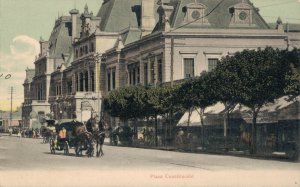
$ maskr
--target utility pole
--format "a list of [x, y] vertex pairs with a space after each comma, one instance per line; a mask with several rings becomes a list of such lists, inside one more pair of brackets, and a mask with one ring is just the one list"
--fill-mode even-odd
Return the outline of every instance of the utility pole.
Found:
[[12, 86], [9, 91], [11, 96], [11, 100], [10, 113], [10, 121], [9, 126], [11, 126], [12, 122], [12, 111], [13, 97], [14, 89]]

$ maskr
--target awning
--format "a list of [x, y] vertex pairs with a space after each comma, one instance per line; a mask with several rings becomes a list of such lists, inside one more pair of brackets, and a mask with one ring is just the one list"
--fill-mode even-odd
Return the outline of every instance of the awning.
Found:
[[[300, 95], [296, 99], [296, 103], [294, 99], [294, 101], [290, 101], [287, 96], [285, 96], [278, 99], [273, 103], [269, 103], [262, 107], [258, 115], [257, 123], [276, 123], [280, 120], [295, 120], [300, 119], [300, 108], [299, 103]], [[219, 125], [223, 124], [223, 115], [225, 107], [221, 102], [209, 107], [205, 110], [204, 119], [204, 125]], [[231, 118], [236, 119], [243, 119], [248, 123], [252, 123], [252, 117], [250, 108], [241, 105], [237, 105], [232, 113]], [[199, 113], [195, 109], [190, 116], [190, 126], [201, 126], [200, 117]], [[178, 122], [177, 126], [188, 126], [188, 120], [189, 112], [186, 112]]]

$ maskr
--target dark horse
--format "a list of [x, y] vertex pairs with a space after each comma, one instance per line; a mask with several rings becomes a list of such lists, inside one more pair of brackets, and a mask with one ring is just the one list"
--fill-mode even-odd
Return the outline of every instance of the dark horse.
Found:
[[94, 139], [96, 142], [96, 153], [97, 157], [105, 155], [104, 154], [102, 148], [102, 147], [104, 143], [105, 137], [105, 131], [104, 124], [103, 120], [98, 121], [97, 118], [98, 117], [92, 117], [87, 121], [86, 126], [88, 131], [93, 134]]
[[53, 135], [53, 131], [47, 127], [43, 127], [41, 130], [41, 134], [43, 138], [43, 143], [48, 143], [51, 138]]
[[[76, 138], [76, 146], [75, 151], [77, 156], [82, 155], [82, 151], [86, 146], [86, 150], [87, 148], [86, 154], [89, 156], [87, 157], [92, 157], [94, 153], [93, 139], [93, 135], [89, 132], [87, 131], [86, 126], [82, 123], [77, 121], [73, 121], [75, 127], [73, 133], [73, 134]], [[82, 148], [83, 146], [84, 148]]]

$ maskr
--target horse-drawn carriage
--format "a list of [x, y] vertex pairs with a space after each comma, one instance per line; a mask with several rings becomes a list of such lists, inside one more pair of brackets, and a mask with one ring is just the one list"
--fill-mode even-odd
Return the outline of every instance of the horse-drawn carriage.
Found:
[[42, 126], [41, 129], [41, 135], [43, 139], [43, 143], [48, 143], [53, 135], [54, 132], [55, 134], [55, 125], [56, 121], [51, 119], [50, 120], [46, 120], [47, 126]]
[[80, 122], [73, 120], [66, 120], [59, 122], [56, 126], [56, 131], [53, 135], [50, 142], [50, 150], [53, 155], [57, 151], [64, 151], [64, 155], [68, 155], [71, 148], [75, 149], [76, 156], [82, 156], [82, 151], [86, 151], [87, 156], [90, 157], [94, 155], [94, 141], [97, 145], [96, 148], [96, 152], [98, 157], [103, 155], [102, 146], [104, 142], [105, 134], [102, 130], [104, 129], [99, 129], [101, 122], [97, 123], [93, 120], [89, 120], [86, 125]]
[[90, 157], [93, 156], [94, 152], [93, 143], [93, 139], [92, 134], [86, 131], [85, 128], [84, 124], [74, 120], [64, 120], [60, 122], [55, 126], [56, 132], [52, 137], [50, 143], [50, 150], [53, 155], [57, 151], [64, 151], [64, 155], [68, 155], [71, 148], [75, 149], [76, 156], [81, 156], [83, 151], [86, 150], [86, 154]]

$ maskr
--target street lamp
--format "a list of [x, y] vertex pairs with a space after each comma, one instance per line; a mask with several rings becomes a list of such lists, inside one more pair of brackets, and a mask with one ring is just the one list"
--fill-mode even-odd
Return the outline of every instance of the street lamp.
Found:
[[96, 52], [93, 57], [93, 59], [94, 59], [96, 63], [95, 70], [96, 85], [95, 86], [97, 94], [97, 99], [98, 103], [97, 105], [99, 116], [101, 116], [100, 113], [101, 108], [100, 95], [100, 63], [102, 59], [102, 55], [100, 53]]

